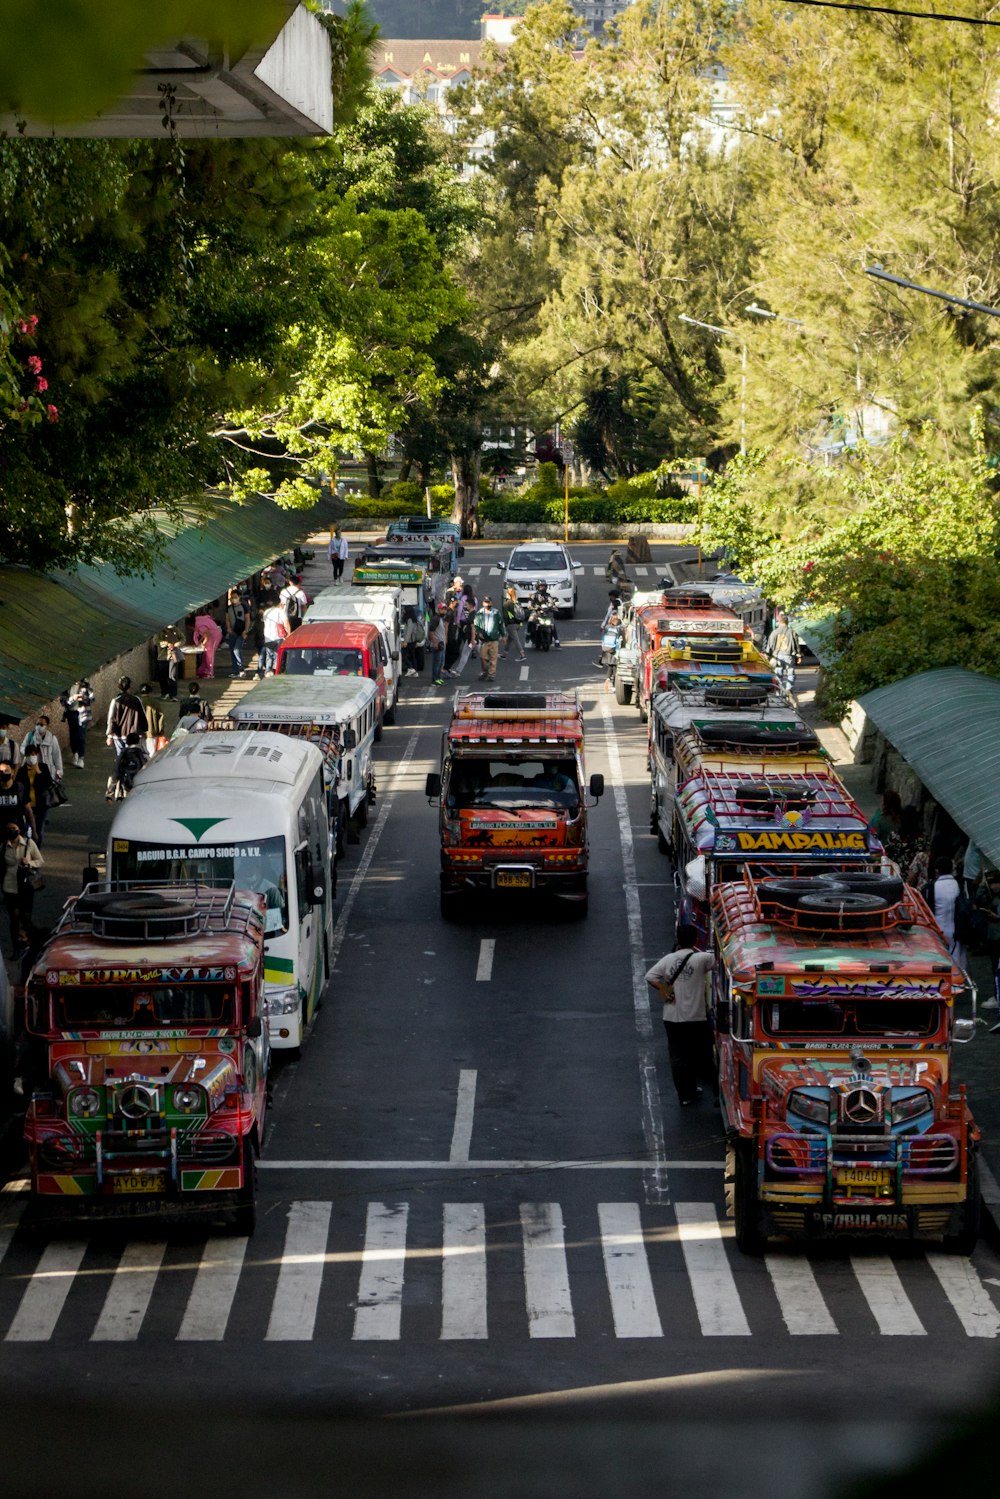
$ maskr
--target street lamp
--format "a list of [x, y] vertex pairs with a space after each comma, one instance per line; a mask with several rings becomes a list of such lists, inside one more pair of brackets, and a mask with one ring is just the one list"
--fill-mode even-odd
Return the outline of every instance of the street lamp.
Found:
[[783, 316], [759, 306], [755, 302], [744, 307], [743, 311], [752, 315], [785, 323], [791, 325], [801, 327], [805, 326], [803, 320]]
[[696, 319], [684, 314], [678, 314], [679, 320], [686, 324], [707, 330], [721, 336], [739, 337], [741, 349], [741, 390], [740, 451], [742, 455], [746, 455], [746, 394], [747, 372], [747, 347], [745, 339], [734, 330]]

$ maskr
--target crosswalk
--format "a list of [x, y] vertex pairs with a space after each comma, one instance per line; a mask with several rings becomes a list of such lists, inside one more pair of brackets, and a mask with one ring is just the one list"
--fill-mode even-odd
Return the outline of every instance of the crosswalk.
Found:
[[799, 1250], [774, 1250], [759, 1261], [740, 1256], [713, 1202], [678, 1202], [671, 1208], [647, 1208], [635, 1202], [605, 1202], [566, 1211], [556, 1202], [530, 1202], [492, 1213], [482, 1202], [369, 1201], [346, 1212], [329, 1201], [296, 1200], [266, 1215], [254, 1239], [221, 1236], [192, 1244], [189, 1239], [88, 1237], [55, 1238], [41, 1248], [16, 1231], [24, 1199], [4, 1198], [0, 1207], [0, 1335], [8, 1343], [86, 1340], [118, 1343], [158, 1337], [184, 1342], [218, 1342], [234, 1335], [288, 1344], [336, 1338], [364, 1343], [394, 1343], [414, 1334], [452, 1342], [483, 1340], [495, 1336], [547, 1340], [613, 1336], [620, 1340], [771, 1335], [998, 1338], [1000, 1316], [986, 1278], [971, 1261], [935, 1250], [806, 1256]]
[[[466, 580], [480, 577], [484, 572], [488, 574], [491, 570], [490, 566], [473, 565], [462, 568], [462, 575]], [[650, 576], [650, 568], [639, 566], [632, 566], [631, 571], [638, 577], [644, 578]], [[592, 565], [592, 573], [595, 578], [606, 578], [606, 565], [601, 565]], [[654, 568], [653, 572], [655, 576], [658, 570]]]

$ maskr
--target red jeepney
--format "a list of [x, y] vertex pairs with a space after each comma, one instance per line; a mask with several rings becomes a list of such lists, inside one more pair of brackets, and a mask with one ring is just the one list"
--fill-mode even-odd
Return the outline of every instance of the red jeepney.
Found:
[[733, 671], [760, 671], [769, 676], [769, 669], [754, 647], [751, 627], [731, 609], [715, 603], [709, 595], [694, 589], [665, 589], [660, 602], [636, 607], [632, 628], [637, 655], [636, 702], [643, 720], [647, 719], [651, 695], [663, 688], [656, 678], [656, 668], [672, 665], [678, 670], [693, 662], [724, 666]]
[[192, 885], [94, 884], [68, 903], [56, 930], [30, 972], [25, 995], [30, 1096], [25, 1125], [31, 1172], [32, 1218], [39, 1227], [57, 1221], [155, 1214], [212, 1217], [223, 1215], [244, 1235], [255, 1226], [255, 1170], [264, 1130], [269, 1050], [264, 991], [264, 897], [254, 893]]
[[716, 886], [712, 896], [713, 934], [719, 958], [714, 989], [722, 1114], [727, 1138], [726, 1191], [738, 1243], [745, 1252], [759, 1253], [773, 1237], [881, 1236], [941, 1240], [948, 1250], [969, 1254], [976, 1241], [981, 1210], [977, 1165], [980, 1134], [952, 1070], [952, 1043], [972, 1038], [975, 1020], [955, 1018], [956, 998], [969, 986], [920, 894], [880, 868], [785, 874], [755, 878], [748, 867], [742, 880]]

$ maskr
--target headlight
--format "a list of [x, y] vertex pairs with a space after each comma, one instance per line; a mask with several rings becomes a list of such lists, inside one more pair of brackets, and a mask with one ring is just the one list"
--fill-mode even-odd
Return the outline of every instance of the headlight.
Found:
[[175, 1088], [173, 1092], [173, 1105], [177, 1111], [186, 1114], [191, 1114], [199, 1110], [204, 1092], [201, 1088], [184, 1085]]
[[817, 1097], [802, 1090], [795, 1090], [789, 1096], [787, 1111], [819, 1124], [828, 1125], [830, 1121], [830, 1097]]
[[89, 1087], [77, 1088], [70, 1096], [69, 1105], [71, 1113], [77, 1117], [90, 1118], [95, 1116], [101, 1111], [101, 1097], [96, 1089]]
[[917, 1092], [893, 1101], [891, 1111], [892, 1123], [895, 1124], [910, 1120], [926, 1112], [933, 1110], [933, 1099], [927, 1089], [921, 1089]]
[[271, 1015], [285, 1015], [294, 1013], [298, 1010], [300, 1002], [297, 986], [283, 989], [269, 990], [267, 994], [268, 1007]]

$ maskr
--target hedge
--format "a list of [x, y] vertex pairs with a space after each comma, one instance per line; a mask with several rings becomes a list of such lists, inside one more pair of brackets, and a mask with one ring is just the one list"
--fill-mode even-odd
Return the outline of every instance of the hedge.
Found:
[[[416, 503], [411, 497], [398, 498], [387, 491], [384, 496], [376, 499], [369, 497], [347, 499], [348, 513], [345, 519], [355, 516], [391, 519], [397, 517], [426, 514], [426, 503], [422, 490]], [[453, 502], [453, 492], [449, 486], [431, 486], [432, 515], [450, 518]]]
[[[613, 498], [609, 496], [582, 495], [574, 496], [571, 490], [569, 505], [570, 523], [621, 524], [690, 522], [697, 519], [697, 501], [690, 498], [670, 499], [636, 496]], [[548, 500], [492, 496], [480, 502], [479, 515], [483, 521], [519, 524], [558, 523], [564, 520], [565, 504], [564, 499]]]

